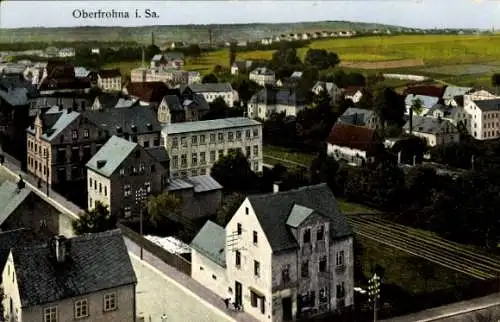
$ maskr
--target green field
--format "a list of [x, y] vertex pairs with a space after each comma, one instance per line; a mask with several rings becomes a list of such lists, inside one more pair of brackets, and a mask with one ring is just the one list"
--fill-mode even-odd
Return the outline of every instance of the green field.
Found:
[[294, 151], [286, 148], [275, 146], [267, 145], [263, 146], [263, 150], [264, 156], [272, 157], [274, 158], [283, 160], [283, 162], [290, 161], [290, 163], [296, 163], [304, 166], [309, 167], [316, 155], [312, 154], [308, 154]]

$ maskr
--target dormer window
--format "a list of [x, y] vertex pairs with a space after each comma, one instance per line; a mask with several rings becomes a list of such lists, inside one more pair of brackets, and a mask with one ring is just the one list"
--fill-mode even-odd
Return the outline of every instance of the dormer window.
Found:
[[131, 128], [132, 132], [137, 133], [137, 129], [136, 125], [131, 125]]

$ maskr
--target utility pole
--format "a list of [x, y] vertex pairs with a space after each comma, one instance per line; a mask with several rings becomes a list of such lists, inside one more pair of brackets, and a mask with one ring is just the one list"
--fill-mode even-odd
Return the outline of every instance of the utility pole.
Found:
[[[140, 236], [143, 237], [143, 215], [145, 203], [146, 195], [146, 190], [143, 186], [137, 190], [136, 191], [136, 204], [138, 205], [140, 212]], [[143, 260], [143, 248], [141, 244], [140, 251], [140, 259]]]
[[375, 322], [377, 321], [378, 305], [378, 301], [380, 298], [380, 277], [375, 273], [372, 278], [367, 282], [369, 282], [368, 293], [369, 297], [369, 301], [373, 303], [373, 321]]
[[49, 150], [45, 149], [46, 167], [47, 168], [46, 173], [46, 194], [48, 198], [49, 196], [49, 182], [50, 174], [51, 169], [49, 165], [49, 156], [48, 151]]

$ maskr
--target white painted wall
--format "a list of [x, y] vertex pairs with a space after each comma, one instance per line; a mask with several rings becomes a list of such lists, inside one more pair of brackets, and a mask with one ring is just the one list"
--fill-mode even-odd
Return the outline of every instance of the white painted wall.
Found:
[[327, 143], [327, 155], [334, 157], [336, 160], [347, 159], [347, 162], [351, 165], [357, 165], [357, 155], [360, 157], [365, 159], [365, 161], [369, 161], [367, 159], [366, 151], [359, 150], [341, 146], [330, 144], [332, 143]]
[[225, 298], [228, 292], [228, 288], [230, 287], [234, 288], [234, 284], [232, 287], [228, 282], [226, 269], [218, 265], [214, 262], [199, 252], [192, 248], [191, 255], [191, 277], [215, 293], [221, 296], [221, 298]]

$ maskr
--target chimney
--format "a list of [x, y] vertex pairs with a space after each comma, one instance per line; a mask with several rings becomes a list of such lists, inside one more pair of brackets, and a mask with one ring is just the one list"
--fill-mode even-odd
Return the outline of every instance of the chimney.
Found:
[[416, 155], [414, 155], [413, 158], [413, 166], [417, 165], [416, 164]]
[[413, 109], [414, 108], [410, 107], [409, 124], [409, 132], [410, 136], [412, 134], [413, 124]]
[[399, 166], [400, 163], [401, 165], [402, 157], [402, 151], [399, 151], [397, 156], [398, 158], [398, 162], [397, 160]]
[[147, 123], [147, 125], [146, 126], [149, 131], [152, 131], [153, 128], [151, 123]]
[[67, 108], [67, 114], [71, 114], [73, 110], [72, 108]]
[[67, 254], [67, 241], [66, 237], [62, 235], [58, 235], [53, 238], [53, 248], [52, 246], [53, 252], [54, 257], [55, 256], [56, 260], [58, 263], [62, 263], [65, 261]]
[[273, 183], [273, 193], [278, 193], [279, 191], [280, 182], [277, 182]]
[[61, 104], [60, 103], [58, 107], [60, 112], [61, 111], [63, 110], [63, 105]]
[[106, 160], [98, 160], [97, 163], [97, 168], [99, 169], [105, 166], [106, 162]]

